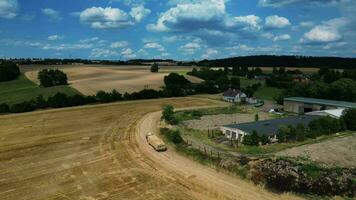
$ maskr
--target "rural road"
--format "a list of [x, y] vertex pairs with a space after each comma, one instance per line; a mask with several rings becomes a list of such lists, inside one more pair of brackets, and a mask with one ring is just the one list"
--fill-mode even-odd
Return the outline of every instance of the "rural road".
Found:
[[241, 200], [262, 199], [266, 200], [271, 199], [301, 199], [290, 194], [275, 194], [267, 191], [262, 188], [251, 183], [217, 171], [209, 167], [205, 166], [178, 154], [171, 148], [164, 152], [159, 153], [153, 150], [153, 148], [147, 144], [145, 137], [146, 132], [152, 132], [157, 133], [157, 131], [161, 115], [161, 112], [153, 112], [143, 117], [137, 124], [136, 139], [140, 150], [144, 156], [153, 161], [159, 174], [175, 180], [189, 189], [190, 193], [197, 199], [237, 199]]

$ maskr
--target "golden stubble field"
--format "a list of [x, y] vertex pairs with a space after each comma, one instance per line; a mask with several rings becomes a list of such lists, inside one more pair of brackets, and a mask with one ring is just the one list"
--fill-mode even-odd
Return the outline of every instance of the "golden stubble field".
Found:
[[[257, 199], [297, 199], [293, 196], [273, 194], [246, 182], [230, 176], [219, 173], [207, 167], [178, 156], [171, 150], [164, 154], [157, 154], [153, 150], [149, 155], [146, 143], [137, 141], [137, 128], [146, 114], [160, 110], [163, 104], [171, 104], [178, 108], [197, 106], [208, 106], [221, 105], [221, 103], [211, 100], [192, 98], [177, 98], [173, 99], [149, 100], [90, 106], [43, 111], [23, 114], [0, 116], [0, 200], [56, 199], [87, 200], [117, 199], [226, 199], [225, 194], [229, 194], [230, 199], [251, 199], [251, 195]], [[146, 125], [140, 127], [144, 129], [155, 126], [155, 122], [146, 121]], [[195, 175], [186, 177], [183, 172], [195, 173], [198, 179], [194, 180]], [[225, 191], [218, 194], [207, 189], [207, 185], [217, 191]], [[151, 156], [160, 156], [159, 162]], [[198, 181], [202, 178], [210, 181]], [[141, 130], [142, 134], [146, 130]], [[146, 149], [141, 145], [146, 145]]]
[[[150, 73], [150, 66], [111, 66], [89, 65], [79, 65], [77, 66], [68, 65], [64, 66], [21, 66], [22, 70], [29, 79], [39, 85], [39, 81], [37, 78], [38, 70], [45, 68], [58, 68], [64, 71], [67, 75], [70, 86], [74, 88], [83, 94], [88, 95], [92, 95], [101, 90], [109, 92], [115, 89], [122, 93], [126, 92], [130, 93], [139, 91], [143, 89], [160, 89], [164, 84], [164, 76], [167, 76], [171, 72], [178, 72], [176, 73], [191, 71], [191, 68], [172, 66], [162, 66], [160, 72], [161, 73]], [[202, 81], [198, 78], [186, 75], [186, 78], [192, 82], [196, 83]]]
[[159, 110], [163, 104], [169, 103], [179, 107], [212, 105], [210, 101], [195, 100], [190, 98], [181, 99], [172, 99], [135, 102], [96, 106], [40, 112], [8, 116], [0, 116], [0, 199], [12, 200], [27, 199], [85, 199], [89, 200], [98, 199], [169, 199], [173, 197], [181, 199], [190, 199], [189, 190], [173, 181], [160, 176], [150, 161], [142, 157], [134, 143], [135, 124], [146, 113]]

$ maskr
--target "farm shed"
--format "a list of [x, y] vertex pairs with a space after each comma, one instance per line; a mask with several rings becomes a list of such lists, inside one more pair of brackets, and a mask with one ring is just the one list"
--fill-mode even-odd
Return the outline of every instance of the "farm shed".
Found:
[[254, 122], [237, 124], [227, 125], [221, 127], [220, 129], [227, 138], [233, 140], [238, 140], [242, 142], [245, 135], [251, 134], [255, 130], [260, 135], [267, 135], [271, 141], [276, 140], [276, 136], [280, 127], [284, 126], [288, 126], [290, 125], [294, 127], [298, 125], [298, 124], [302, 124], [306, 127], [312, 121], [321, 117], [316, 115], [302, 115], [300, 116], [295, 116], [283, 118], [268, 120]]
[[289, 112], [301, 114], [303, 114], [307, 112], [320, 111], [320, 110], [350, 108], [356, 108], [356, 103], [350, 102], [340, 101], [321, 99], [310, 98], [298, 97], [290, 97], [284, 99], [284, 111]]

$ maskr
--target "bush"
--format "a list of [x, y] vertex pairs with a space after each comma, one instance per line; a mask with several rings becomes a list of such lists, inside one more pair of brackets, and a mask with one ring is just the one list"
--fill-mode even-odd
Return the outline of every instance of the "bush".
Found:
[[355, 131], [356, 129], [356, 109], [349, 109], [345, 111], [344, 112], [342, 118], [341, 118], [347, 129], [350, 130]]
[[1, 104], [0, 105], [0, 113], [9, 113], [10, 111], [10, 107], [7, 105], [9, 104], [3, 103]]
[[178, 120], [175, 118], [174, 113], [174, 107], [171, 105], [166, 105], [164, 106], [163, 107], [162, 118], [168, 123], [174, 125], [178, 123]]
[[53, 70], [54, 69], [47, 70], [49, 69], [44, 69], [38, 72], [38, 78], [40, 81], [40, 85], [44, 87], [49, 87], [61, 85], [67, 85], [67, 75], [63, 72], [57, 69]]
[[175, 144], [182, 144], [184, 141], [179, 130], [171, 130], [167, 128], [161, 128], [160, 131], [160, 133], [166, 137], [168, 141], [169, 141]]
[[157, 63], [154, 63], [151, 67], [150, 71], [153, 73], [157, 73], [159, 71], [159, 67]]
[[257, 132], [257, 131], [254, 130], [252, 133], [252, 134], [245, 135], [243, 139], [243, 144], [253, 146], [258, 146], [261, 140]]
[[20, 72], [19, 68], [15, 63], [9, 62], [5, 62], [1, 64], [0, 65], [0, 82], [2, 82], [9, 81], [17, 79], [20, 74]]

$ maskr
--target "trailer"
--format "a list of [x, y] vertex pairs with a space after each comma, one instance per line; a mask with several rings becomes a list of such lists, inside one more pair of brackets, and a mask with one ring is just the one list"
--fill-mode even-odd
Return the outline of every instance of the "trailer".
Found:
[[146, 139], [149, 145], [150, 145], [157, 151], [166, 151], [167, 149], [166, 145], [165, 144], [162, 140], [152, 133], [147, 133], [146, 135]]

